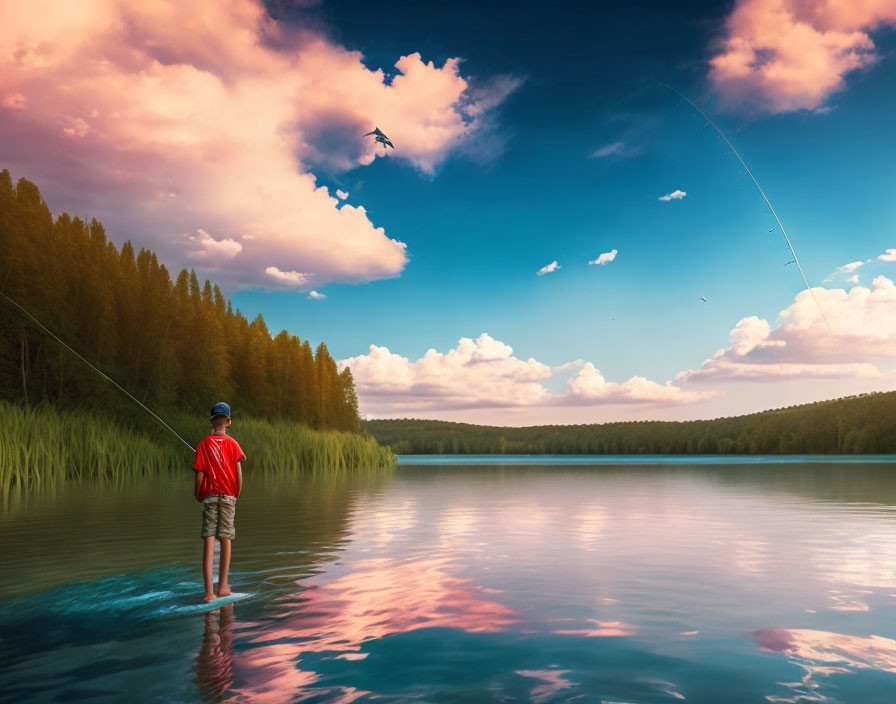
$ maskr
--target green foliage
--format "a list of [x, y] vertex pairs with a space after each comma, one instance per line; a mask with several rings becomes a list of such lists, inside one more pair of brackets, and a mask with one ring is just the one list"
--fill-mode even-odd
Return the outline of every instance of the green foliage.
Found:
[[[359, 431], [360, 421], [350, 371], [339, 372], [324, 343], [312, 354], [309, 342], [284, 331], [272, 338], [262, 315], [249, 322], [209, 280], [201, 283], [195, 271], [181, 271], [173, 281], [154, 253], [125, 242], [119, 251], [108, 239], [101, 224], [62, 214], [55, 220], [35, 185], [22, 178], [14, 188], [8, 170], [0, 171], [0, 289], [143, 402], [165, 416], [178, 407], [202, 416], [215, 401], [228, 400], [236, 414], [298, 422], [316, 429]], [[112, 388], [5, 301], [0, 298], [0, 399], [27, 405], [46, 403], [99, 410], [125, 422], [134, 411]]]
[[534, 426], [521, 428], [482, 426], [440, 421], [407, 419], [366, 421], [363, 426], [380, 442], [389, 445], [398, 454], [881, 454], [896, 453], [896, 392], [870, 394], [773, 410], [742, 416], [698, 421], [676, 422], [646, 421], [583, 425]]
[[[67, 480], [87, 482], [124, 482], [140, 476], [181, 473], [188, 487], [192, 486], [192, 456], [186, 448], [172, 442], [147, 421], [145, 427], [129, 428], [109, 421], [109, 417], [82, 410], [60, 410], [48, 405], [26, 408], [0, 401], [0, 497], [19, 490], [30, 490], [53, 486]], [[249, 459], [243, 464], [244, 481], [251, 482], [253, 477], [320, 473], [342, 475], [392, 467], [395, 458], [389, 449], [381, 446], [371, 437], [354, 433], [330, 430], [316, 431], [291, 421], [242, 418], [233, 427], [234, 434]], [[187, 417], [178, 419], [194, 443], [209, 431], [209, 424]]]

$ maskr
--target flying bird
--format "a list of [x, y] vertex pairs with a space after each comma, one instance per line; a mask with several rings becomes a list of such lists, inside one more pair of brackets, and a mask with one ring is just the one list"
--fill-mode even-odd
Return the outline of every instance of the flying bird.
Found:
[[384, 154], [387, 150], [386, 147], [392, 147], [394, 150], [394, 146], [387, 136], [376, 126], [375, 129], [367, 134], [363, 135], [364, 137], [369, 136], [375, 136], [375, 141], [384, 145]]
[[705, 303], [707, 302], [707, 299], [706, 298], [701, 296], [701, 299], [700, 300]]

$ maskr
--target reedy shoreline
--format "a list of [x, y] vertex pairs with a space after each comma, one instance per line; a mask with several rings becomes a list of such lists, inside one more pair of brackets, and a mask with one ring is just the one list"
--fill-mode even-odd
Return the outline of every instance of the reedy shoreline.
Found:
[[[0, 496], [15, 491], [33, 491], [67, 481], [90, 482], [117, 482], [145, 476], [172, 475], [190, 471], [193, 459], [189, 450], [173, 438], [126, 427], [104, 416], [84, 410], [61, 410], [46, 404], [34, 407], [23, 407], [0, 400]], [[333, 476], [387, 468], [394, 465], [395, 457], [389, 448], [381, 446], [370, 436], [336, 430], [315, 430], [291, 421], [241, 418], [234, 421], [233, 432], [249, 458], [244, 465], [244, 477], [283, 477], [312, 474]], [[192, 418], [180, 426], [188, 429], [186, 436], [195, 444], [208, 430], [207, 423]]]

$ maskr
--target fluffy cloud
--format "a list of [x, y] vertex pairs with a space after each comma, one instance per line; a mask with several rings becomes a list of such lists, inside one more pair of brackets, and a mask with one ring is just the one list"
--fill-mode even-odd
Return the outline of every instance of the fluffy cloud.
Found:
[[820, 109], [832, 94], [845, 88], [845, 75], [877, 62], [876, 46], [867, 32], [896, 23], [896, 3], [888, 0], [738, 0], [726, 23], [726, 33], [719, 52], [711, 59], [709, 77], [715, 88], [730, 106], [747, 104], [755, 110], [771, 113]]
[[[856, 285], [849, 290], [817, 288], [799, 293], [792, 304], [780, 314], [780, 323], [774, 330], [769, 323], [754, 316], [742, 319], [730, 333], [731, 344], [719, 350], [698, 369], [680, 373], [675, 379], [676, 383], [728, 380], [768, 381], [805, 378], [828, 379], [891, 378], [896, 361], [896, 288], [890, 279], [878, 275], [870, 288]], [[821, 307], [827, 322], [820, 315], [816, 301]]]
[[209, 235], [206, 231], [200, 228], [195, 235], [187, 238], [198, 246], [192, 253], [195, 257], [205, 259], [229, 259], [237, 255], [242, 249], [242, 245], [231, 238], [216, 240]]
[[322, 300], [327, 298], [327, 296], [315, 290], [311, 290], [308, 295], [307, 298], [311, 300]]
[[880, 261], [891, 262], [896, 261], [896, 249], [890, 248], [876, 258]]
[[[711, 393], [685, 391], [669, 383], [662, 385], [637, 376], [623, 383], [607, 382], [593, 364], [579, 360], [553, 368], [534, 359], [523, 360], [514, 356], [512, 347], [484, 333], [475, 340], [463, 337], [456, 347], [444, 354], [431, 349], [415, 362], [392, 352], [387, 348], [371, 345], [368, 354], [341, 360], [339, 366], [351, 368], [364, 412], [381, 415], [458, 409], [569, 406], [591, 406], [611, 404], [632, 404], [663, 405], [691, 403], [708, 398]], [[567, 382], [568, 392], [552, 394], [543, 383], [560, 372], [579, 369]]]
[[555, 259], [554, 261], [538, 270], [536, 273], [539, 277], [540, 276], [551, 273], [561, 268], [557, 261]]
[[603, 265], [609, 262], [613, 262], [619, 250], [614, 249], [609, 252], [603, 253], [598, 256], [598, 258], [588, 261], [589, 265]]
[[[295, 288], [302, 287], [308, 284], [308, 275], [297, 271], [281, 271], [278, 267], [270, 266], [265, 269], [265, 273], [274, 281], [277, 283], [279, 288]], [[267, 281], [265, 286], [270, 287], [272, 282]]]
[[54, 206], [96, 214], [113, 234], [120, 231], [154, 248], [167, 261], [202, 264], [205, 255], [183, 236], [203, 228], [214, 241], [232, 240], [243, 248], [221, 265], [219, 278], [232, 285], [268, 285], [271, 267], [281, 272], [305, 272], [302, 285], [339, 281], [362, 281], [399, 275], [407, 261], [406, 246], [373, 224], [362, 207], [343, 206], [310, 172], [318, 167], [333, 172], [368, 164], [385, 153], [364, 135], [376, 123], [394, 140], [397, 149], [388, 153], [427, 173], [494, 127], [494, 109], [519, 82], [511, 79], [475, 83], [461, 74], [459, 58], [451, 58], [438, 66], [415, 53], [397, 58], [393, 75], [365, 66], [361, 53], [339, 46], [321, 34], [273, 21], [260, 0], [145, 2], [138, 0], [88, 0], [74, 4], [35, 0], [4, 16], [0, 31], [0, 129], [4, 136], [4, 167], [37, 181]]
[[349, 193], [344, 191], [340, 189], [336, 189], [336, 196], [341, 200], [345, 200], [349, 197]]
[[672, 192], [658, 198], [658, 200], [667, 202], [674, 200], [681, 200], [688, 194], [684, 191], [680, 190], [676, 190]]
[[584, 364], [581, 370], [568, 381], [569, 393], [562, 399], [562, 403], [570, 405], [589, 405], [597, 403], [644, 403], [656, 405], [692, 403], [709, 398], [712, 394], [705, 392], [695, 392], [685, 391], [669, 382], [662, 385], [640, 376], [635, 376], [623, 383], [607, 382], [593, 364], [589, 362]]

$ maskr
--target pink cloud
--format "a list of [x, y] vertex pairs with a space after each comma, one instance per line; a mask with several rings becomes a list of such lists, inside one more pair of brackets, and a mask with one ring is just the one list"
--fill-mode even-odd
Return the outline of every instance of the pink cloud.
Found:
[[[371, 345], [368, 354], [341, 360], [341, 367], [351, 367], [363, 412], [379, 415], [409, 412], [488, 408], [545, 408], [561, 406], [592, 406], [614, 404], [638, 404], [662, 406], [692, 403], [709, 398], [710, 392], [685, 391], [668, 383], [664, 386], [637, 375], [622, 383], [607, 382], [593, 364], [579, 360], [552, 368], [532, 358], [525, 360], [515, 357], [511, 347], [483, 332], [476, 340], [463, 337], [455, 348], [443, 354], [431, 348], [416, 362], [392, 352], [387, 348]], [[543, 383], [559, 374], [572, 369], [578, 370], [567, 382], [568, 392], [552, 393]]]
[[272, 20], [259, 0], [228, 0], [221, 2], [144, 3], [137, 0], [87, 0], [69, 8], [46, 2], [26, 3], [0, 25], [0, 129], [5, 134], [1, 155], [13, 174], [36, 180], [54, 208], [90, 213], [103, 220], [112, 234], [133, 237], [179, 265], [203, 264], [203, 256], [184, 236], [203, 228], [213, 241], [233, 240], [243, 248], [218, 267], [224, 282], [235, 286], [268, 285], [267, 268], [306, 273], [306, 284], [319, 286], [329, 281], [362, 281], [399, 275], [407, 261], [406, 246], [372, 223], [364, 207], [346, 205], [317, 182], [311, 169], [344, 170], [368, 164], [385, 153], [363, 134], [378, 124], [398, 147], [387, 155], [428, 173], [494, 126], [494, 109], [519, 83], [511, 79], [476, 83], [461, 74], [459, 58], [450, 58], [439, 67], [413, 52], [396, 60], [394, 76], [366, 67], [361, 56], [310, 30], [298, 30]]
[[5, 95], [0, 102], [0, 106], [6, 109], [13, 110], [25, 110], [26, 104], [25, 96], [20, 93], [16, 92]]
[[870, 66], [877, 61], [876, 47], [868, 33], [884, 25], [896, 23], [896, 4], [889, 0], [739, 0], [726, 21], [726, 32], [719, 51], [710, 61], [709, 79], [729, 106], [750, 105], [757, 111], [772, 113], [821, 109], [830, 96], [845, 87], [845, 76], [851, 72]]
[[[754, 316], [742, 319], [730, 333], [731, 344], [719, 350], [698, 369], [680, 373], [674, 380], [678, 383], [702, 381], [739, 380], [767, 381], [803, 378], [884, 379], [892, 376], [890, 370], [896, 362], [896, 287], [890, 279], [878, 275], [870, 287], [854, 286], [849, 290], [817, 288], [799, 293], [792, 304], [780, 314], [780, 323], [774, 328], [766, 321]], [[819, 304], [828, 323], [819, 314]]]

